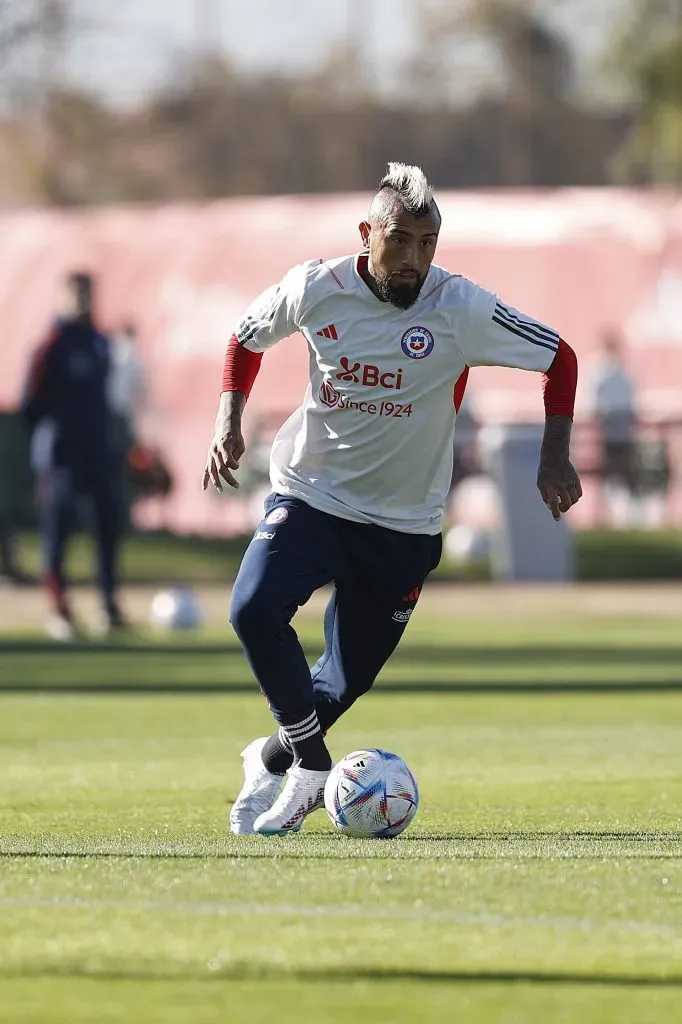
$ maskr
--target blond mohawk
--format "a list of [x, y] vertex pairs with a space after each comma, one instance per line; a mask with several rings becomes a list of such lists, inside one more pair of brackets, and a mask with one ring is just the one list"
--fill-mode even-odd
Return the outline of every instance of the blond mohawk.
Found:
[[379, 186], [380, 191], [385, 189], [393, 191], [397, 196], [406, 211], [416, 217], [424, 216], [429, 212], [433, 199], [433, 191], [423, 171], [420, 167], [397, 162], [389, 162], [386, 175], [381, 179]]

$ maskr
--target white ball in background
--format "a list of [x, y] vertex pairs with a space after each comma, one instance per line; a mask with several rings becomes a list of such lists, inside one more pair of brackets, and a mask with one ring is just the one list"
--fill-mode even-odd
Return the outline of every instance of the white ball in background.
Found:
[[203, 617], [201, 605], [191, 588], [179, 587], [161, 591], [156, 594], [152, 600], [150, 612], [150, 621], [155, 628], [160, 631], [183, 630], [192, 630], [200, 628], [203, 623]]
[[490, 542], [488, 533], [480, 528], [460, 524], [452, 527], [446, 532], [444, 539], [444, 552], [447, 558], [461, 562], [482, 562], [488, 560], [490, 553]]

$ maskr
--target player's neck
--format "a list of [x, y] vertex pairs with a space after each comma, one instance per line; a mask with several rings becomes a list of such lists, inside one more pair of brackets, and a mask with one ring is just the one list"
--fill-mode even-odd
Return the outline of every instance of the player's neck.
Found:
[[368, 253], [364, 252], [358, 256], [357, 265], [358, 272], [363, 281], [372, 292], [380, 301], [384, 301], [379, 293], [376, 281], [370, 269], [370, 258]]

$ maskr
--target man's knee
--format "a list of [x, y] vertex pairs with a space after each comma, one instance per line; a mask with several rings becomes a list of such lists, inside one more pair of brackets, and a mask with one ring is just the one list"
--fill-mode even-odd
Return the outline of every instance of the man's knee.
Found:
[[254, 638], [276, 632], [288, 621], [282, 612], [272, 594], [263, 586], [250, 587], [241, 585], [237, 579], [232, 594], [230, 613], [230, 620], [239, 638], [246, 642]]
[[353, 665], [342, 666], [328, 662], [317, 672], [313, 670], [313, 682], [316, 694], [322, 700], [338, 708], [338, 715], [345, 713], [357, 699], [370, 690], [374, 684], [378, 673], [365, 666]]
[[363, 675], [354, 677], [352, 685], [348, 679], [338, 680], [335, 692], [326, 684], [321, 685], [314, 680], [315, 705], [322, 730], [326, 732], [337, 720], [349, 710], [358, 699], [371, 689], [375, 681], [375, 677]]
[[376, 673], [372, 673], [365, 670], [358, 670], [345, 679], [345, 687], [340, 697], [341, 702], [344, 706], [344, 713], [359, 698], [369, 691], [374, 685], [376, 678]]

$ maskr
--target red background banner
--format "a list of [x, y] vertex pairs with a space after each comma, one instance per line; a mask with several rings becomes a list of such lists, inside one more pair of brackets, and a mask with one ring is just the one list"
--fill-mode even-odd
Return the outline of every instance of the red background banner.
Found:
[[[367, 195], [225, 200], [211, 203], [108, 208], [84, 211], [24, 211], [0, 215], [0, 305], [3, 328], [0, 385], [0, 406], [15, 408], [30, 351], [44, 335], [56, 307], [60, 278], [66, 270], [85, 268], [99, 276], [98, 319], [103, 330], [113, 330], [129, 319], [137, 325], [141, 352], [149, 371], [155, 410], [147, 430], [162, 449], [174, 473], [176, 487], [164, 511], [164, 525], [181, 531], [222, 532], [241, 528], [247, 519], [239, 501], [216, 502], [199, 490], [205, 453], [211, 437], [226, 342], [249, 301], [296, 263], [309, 258], [338, 256], [359, 249], [358, 224], [367, 210]], [[604, 330], [617, 328], [628, 345], [628, 363], [638, 382], [640, 415], [650, 421], [682, 418], [682, 202], [676, 193], [572, 189], [541, 192], [445, 193], [438, 197], [444, 221], [436, 261], [498, 292], [503, 301], [555, 326], [578, 353], [580, 369], [578, 416], [586, 414], [585, 385]], [[294, 336], [267, 353], [249, 403], [246, 426], [262, 415], [280, 421], [298, 404], [306, 385], [307, 353], [303, 339]], [[520, 371], [475, 369], [468, 383], [478, 415], [485, 421], [539, 419], [543, 411], [538, 377]], [[155, 511], [141, 512], [152, 522]]]

